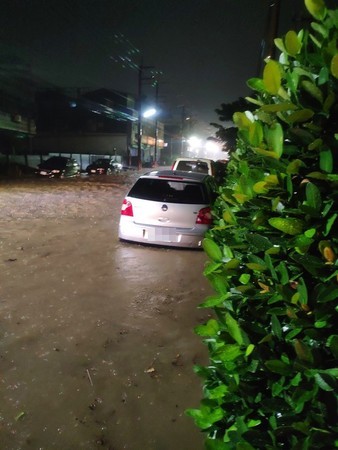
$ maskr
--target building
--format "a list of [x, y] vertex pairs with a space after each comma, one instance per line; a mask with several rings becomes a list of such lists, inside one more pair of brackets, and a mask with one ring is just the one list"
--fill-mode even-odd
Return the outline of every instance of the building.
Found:
[[[135, 105], [135, 100], [132, 95], [114, 90], [101, 89], [93, 91], [83, 89], [59, 89], [47, 90], [38, 94], [36, 99], [37, 109], [37, 134], [33, 141], [33, 152], [42, 154], [55, 153], [75, 155], [86, 155], [95, 159], [96, 155], [105, 156], [119, 156], [125, 165], [137, 166], [138, 146], [138, 112]], [[155, 153], [160, 151], [163, 147], [163, 124], [153, 120], [142, 118], [141, 159], [144, 164], [150, 163], [155, 160]], [[157, 141], [155, 138], [157, 132]]]

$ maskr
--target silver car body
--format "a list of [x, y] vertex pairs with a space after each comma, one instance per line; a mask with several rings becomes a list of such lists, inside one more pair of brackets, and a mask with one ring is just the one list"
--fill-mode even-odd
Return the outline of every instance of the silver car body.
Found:
[[210, 206], [213, 196], [213, 178], [204, 174], [190, 174], [182, 172], [164, 171], [154, 171], [140, 177], [136, 182], [125, 198], [122, 207], [118, 234], [120, 239], [142, 243], [167, 246], [199, 248], [205, 233], [211, 225], [211, 217]]

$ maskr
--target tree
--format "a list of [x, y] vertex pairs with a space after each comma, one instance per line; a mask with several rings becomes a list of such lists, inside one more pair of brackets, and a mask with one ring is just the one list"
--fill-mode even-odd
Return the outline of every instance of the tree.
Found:
[[216, 128], [217, 128], [216, 137], [224, 143], [224, 148], [230, 153], [234, 150], [236, 146], [237, 134], [237, 129], [233, 123], [233, 116], [236, 111], [244, 111], [251, 108], [251, 104], [244, 99], [245, 98], [240, 97], [239, 99], [233, 102], [227, 104], [223, 102], [220, 107], [214, 111], [219, 115], [219, 120], [222, 122], [227, 122], [232, 125], [226, 127], [221, 124], [215, 123], [210, 124]]

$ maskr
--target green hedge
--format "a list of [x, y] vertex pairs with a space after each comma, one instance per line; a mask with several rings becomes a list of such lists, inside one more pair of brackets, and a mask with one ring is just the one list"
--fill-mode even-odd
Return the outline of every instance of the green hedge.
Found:
[[337, 324], [338, 272], [337, 268], [338, 240], [338, 177], [337, 173], [338, 105], [338, 10], [328, 10], [322, 0], [305, 0], [305, 5], [313, 20], [308, 30], [292, 31], [274, 42], [281, 52], [279, 60], [266, 60], [262, 78], [252, 78], [247, 83], [255, 93], [248, 99], [255, 107], [255, 111], [235, 113], [233, 120], [238, 129], [236, 150], [232, 155], [227, 174], [214, 207], [214, 224], [204, 240], [204, 250], [208, 257], [204, 272], [214, 290], [214, 295], [208, 297], [200, 307], [213, 309], [213, 318], [194, 329], [208, 347], [210, 360], [208, 366], [195, 366], [195, 372], [203, 378], [203, 398], [198, 409], [190, 409], [186, 411], [206, 434], [205, 447], [210, 450], [237, 449], [338, 449], [338, 337]]

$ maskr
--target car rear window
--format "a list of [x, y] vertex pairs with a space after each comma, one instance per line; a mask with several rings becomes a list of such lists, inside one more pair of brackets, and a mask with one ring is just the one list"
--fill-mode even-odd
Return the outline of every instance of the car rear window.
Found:
[[203, 204], [211, 203], [204, 185], [200, 183], [157, 179], [140, 178], [131, 189], [127, 196], [147, 200], [172, 203]]
[[206, 162], [198, 161], [187, 161], [181, 160], [183, 161], [179, 161], [176, 167], [176, 170], [186, 171], [190, 171], [195, 172], [208, 174], [208, 165]]

